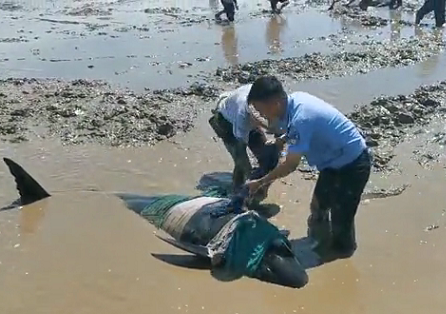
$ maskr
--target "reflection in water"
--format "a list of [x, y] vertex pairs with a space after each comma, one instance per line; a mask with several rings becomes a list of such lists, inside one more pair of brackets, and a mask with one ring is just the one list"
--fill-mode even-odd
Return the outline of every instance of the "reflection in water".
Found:
[[355, 30], [356, 31], [360, 31], [364, 30], [364, 28], [359, 19], [355, 19], [349, 18], [344, 15], [340, 15], [338, 19], [342, 28], [343, 32], [347, 32]]
[[234, 25], [230, 25], [222, 28], [222, 32], [221, 43], [225, 58], [230, 65], [234, 65], [238, 64], [238, 44]]
[[[418, 69], [418, 75], [421, 77], [426, 77], [430, 75], [434, 72], [438, 65], [440, 60], [440, 48], [438, 45], [433, 52], [435, 53], [429, 58], [424, 61], [419, 63], [417, 67]], [[424, 30], [420, 26], [415, 26], [415, 36], [421, 40], [431, 36], [431, 40], [439, 42], [443, 40], [443, 28], [438, 28], [433, 30], [432, 34], [426, 34]]]
[[390, 34], [390, 40], [393, 41], [399, 40], [401, 36], [401, 32], [402, 26], [400, 22], [401, 20], [402, 15], [402, 11], [400, 10], [389, 10], [390, 19], [391, 21], [390, 28], [391, 33]]
[[269, 50], [272, 54], [278, 54], [282, 51], [281, 44], [280, 35], [284, 28], [286, 27], [287, 23], [286, 19], [280, 15], [275, 15], [270, 18], [267, 24], [266, 33], [266, 39], [268, 44]]
[[44, 199], [43, 201], [31, 204], [23, 207], [20, 212], [20, 230], [21, 234], [30, 234], [34, 233], [38, 230], [40, 222], [41, 222], [45, 214], [44, 211], [44, 204], [47, 202]]

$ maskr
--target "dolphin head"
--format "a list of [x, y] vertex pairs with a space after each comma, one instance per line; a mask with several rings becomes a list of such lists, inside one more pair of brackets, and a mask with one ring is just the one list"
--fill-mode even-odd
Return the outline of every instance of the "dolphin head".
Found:
[[272, 243], [267, 250], [259, 267], [255, 274], [255, 277], [263, 281], [280, 285], [292, 288], [303, 288], [308, 282], [308, 276], [305, 270], [291, 249], [291, 245], [288, 240], [284, 241], [279, 239], [272, 242]]

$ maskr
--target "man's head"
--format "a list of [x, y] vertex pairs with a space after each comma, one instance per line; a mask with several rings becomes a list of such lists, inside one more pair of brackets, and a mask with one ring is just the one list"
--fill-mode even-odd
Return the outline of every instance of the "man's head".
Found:
[[274, 76], [264, 76], [255, 80], [247, 97], [247, 102], [255, 108], [263, 117], [267, 118], [269, 122], [271, 122], [281, 118], [284, 114], [286, 109], [286, 103], [287, 95], [280, 81]]

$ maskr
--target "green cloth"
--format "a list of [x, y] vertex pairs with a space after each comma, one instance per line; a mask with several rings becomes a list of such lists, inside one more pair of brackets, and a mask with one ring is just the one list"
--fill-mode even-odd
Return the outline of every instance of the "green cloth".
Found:
[[223, 256], [225, 262], [222, 267], [225, 272], [237, 277], [245, 275], [252, 277], [258, 268], [267, 250], [273, 241], [277, 239], [285, 242], [285, 238], [280, 232], [278, 228], [253, 211], [248, 211], [235, 217], [223, 227], [207, 246], [212, 256]]
[[177, 194], [171, 194], [154, 196], [147, 199], [147, 204], [144, 208], [139, 214], [146, 219], [157, 228], [160, 228], [164, 221], [169, 210], [174, 206], [180, 203], [188, 201], [198, 197], [212, 197], [223, 198], [230, 197], [229, 192], [226, 188], [217, 186], [212, 186], [205, 191], [198, 195], [194, 196], [189, 196]]
[[140, 215], [146, 219], [157, 228], [160, 228], [164, 221], [169, 210], [174, 206], [180, 203], [188, 201], [196, 197], [187, 196], [174, 194], [169, 195], [155, 196], [150, 198], [150, 201], [148, 201], [148, 205], [141, 211]]
[[[210, 242], [207, 246], [212, 255], [219, 255], [224, 257], [225, 262], [221, 268], [224, 272], [236, 278], [244, 275], [253, 276], [258, 268], [268, 248], [275, 239], [285, 240], [284, 236], [279, 232], [278, 228], [253, 211], [248, 211], [236, 216], [227, 223]], [[160, 229], [170, 208], [180, 203], [202, 196], [224, 197], [226, 190], [216, 187], [208, 190], [201, 195], [195, 196], [189, 196], [173, 194], [169, 195], [151, 197], [147, 205], [139, 214]]]

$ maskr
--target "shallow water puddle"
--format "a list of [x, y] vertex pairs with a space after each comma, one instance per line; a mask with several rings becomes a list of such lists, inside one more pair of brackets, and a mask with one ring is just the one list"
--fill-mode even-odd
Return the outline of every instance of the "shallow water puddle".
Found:
[[[1, 12], [4, 42], [0, 44], [0, 54], [3, 76], [59, 77], [70, 79], [85, 77], [106, 80], [140, 89], [147, 86], [154, 88], [163, 88], [177, 85], [202, 72], [207, 72], [211, 68], [267, 58], [283, 58], [317, 52], [326, 53], [340, 48], [349, 49], [352, 44], [371, 38], [388, 39], [390, 27], [374, 29], [356, 28], [343, 19], [334, 19], [315, 9], [309, 9], [298, 14], [288, 10], [280, 17], [273, 17], [268, 14], [256, 17], [248, 16], [248, 11], [240, 13], [237, 23], [232, 27], [218, 25], [208, 20], [189, 27], [184, 27], [175, 23], [171, 24], [165, 16], [160, 21], [153, 24], [153, 14], [138, 12], [112, 11], [112, 16], [68, 16], [55, 12], [41, 16], [36, 13], [25, 15], [21, 14], [14, 20], [9, 19], [11, 12]], [[402, 37], [410, 37], [414, 32], [409, 28], [403, 28]], [[194, 13], [177, 13], [186, 18]], [[162, 80], [152, 78], [162, 76]]]
[[[303, 90], [318, 96], [334, 104], [344, 112], [352, 110], [354, 105], [368, 102], [381, 95], [390, 95], [409, 94], [422, 84], [432, 84], [446, 78], [445, 72], [443, 70], [446, 65], [446, 54], [439, 54], [417, 64], [402, 68], [391, 68], [379, 69], [366, 74], [341, 77], [336, 77], [329, 80], [320, 80], [297, 82], [287, 81], [287, 87], [291, 90]], [[358, 91], [352, 94], [352, 90]]]

